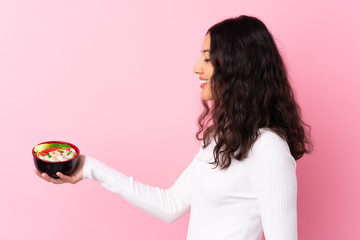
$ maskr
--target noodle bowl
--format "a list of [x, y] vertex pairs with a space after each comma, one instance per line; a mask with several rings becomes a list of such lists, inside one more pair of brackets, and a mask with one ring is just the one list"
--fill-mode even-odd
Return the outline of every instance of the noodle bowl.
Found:
[[76, 169], [79, 157], [80, 152], [78, 148], [74, 145], [70, 143], [57, 141], [52, 141], [48, 142], [41, 143], [35, 146], [32, 151], [35, 167], [41, 172], [45, 172], [50, 176], [54, 178], [59, 178], [56, 174], [57, 172], [61, 172], [66, 175], [70, 174]]

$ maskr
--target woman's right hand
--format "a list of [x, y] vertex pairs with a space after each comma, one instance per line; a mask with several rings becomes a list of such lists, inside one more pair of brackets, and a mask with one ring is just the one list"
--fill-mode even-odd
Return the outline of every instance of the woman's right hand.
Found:
[[74, 172], [70, 175], [65, 175], [60, 172], [56, 172], [59, 177], [59, 179], [56, 179], [51, 177], [45, 173], [43, 173], [39, 172], [36, 168], [34, 171], [38, 176], [44, 180], [52, 183], [57, 184], [69, 183], [74, 184], [82, 180], [83, 178], [83, 168], [85, 161], [85, 157], [87, 156], [80, 154], [78, 164], [78, 166]]

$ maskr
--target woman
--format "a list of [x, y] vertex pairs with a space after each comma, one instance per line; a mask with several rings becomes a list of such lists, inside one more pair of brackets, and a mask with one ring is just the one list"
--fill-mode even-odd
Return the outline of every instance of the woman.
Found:
[[167, 222], [172, 222], [187, 212], [191, 208], [191, 212], [187, 240], [230, 240], [235, 239], [260, 240], [263, 232], [267, 240], [274, 239], [297, 240], [297, 197], [296, 160], [300, 159], [304, 153], [310, 153], [312, 147], [309, 136], [305, 133], [304, 126], [310, 127], [301, 120], [300, 109], [295, 100], [282, 59], [271, 35], [264, 24], [256, 18], [247, 16], [240, 16], [236, 18], [227, 19], [214, 25], [207, 31], [201, 50], [201, 57], [194, 67], [194, 73], [199, 74], [202, 90], [201, 95], [204, 111], [198, 119], [199, 129], [196, 135], [197, 139], [202, 141], [199, 151], [189, 165], [169, 189], [161, 189], [143, 184], [114, 170], [100, 162], [88, 156], [81, 155], [79, 168], [71, 177], [58, 173], [60, 179], [54, 179], [44, 174], [36, 173], [44, 180], [55, 183], [75, 183], [83, 179], [92, 179], [98, 181], [106, 188], [120, 195], [134, 205]]

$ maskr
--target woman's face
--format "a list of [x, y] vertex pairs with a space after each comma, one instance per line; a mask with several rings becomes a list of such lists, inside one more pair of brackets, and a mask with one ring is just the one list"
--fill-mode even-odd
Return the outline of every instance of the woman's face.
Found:
[[210, 85], [210, 78], [211, 78], [214, 71], [214, 69], [210, 61], [210, 34], [207, 34], [204, 39], [202, 46], [201, 53], [201, 57], [195, 65], [193, 70], [195, 74], [199, 74], [200, 86], [202, 89], [201, 96], [203, 100], [212, 100], [212, 97]]

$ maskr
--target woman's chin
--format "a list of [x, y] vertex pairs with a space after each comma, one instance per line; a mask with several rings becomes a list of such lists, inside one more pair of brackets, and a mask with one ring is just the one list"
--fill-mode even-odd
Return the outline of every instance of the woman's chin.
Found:
[[201, 98], [204, 100], [209, 101], [207, 100], [212, 100], [212, 98], [211, 93], [210, 93], [206, 91], [205, 90], [204, 88], [203, 91], [201, 93]]

